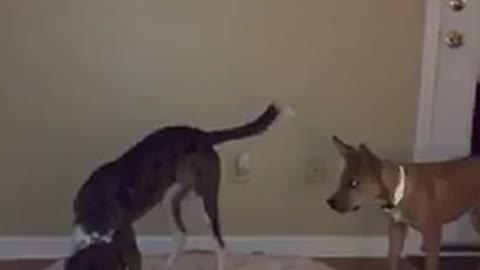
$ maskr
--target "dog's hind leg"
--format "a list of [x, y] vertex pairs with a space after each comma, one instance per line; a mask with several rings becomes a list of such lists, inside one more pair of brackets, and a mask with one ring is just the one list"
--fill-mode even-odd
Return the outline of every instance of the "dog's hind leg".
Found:
[[165, 202], [165, 208], [169, 215], [169, 220], [172, 231], [172, 238], [174, 242], [174, 248], [170, 254], [167, 260], [165, 265], [165, 269], [169, 269], [172, 267], [176, 260], [182, 252], [186, 243], [186, 234], [187, 236], [186, 228], [183, 222], [181, 214], [181, 207], [182, 201], [189, 192], [189, 188], [179, 182], [172, 185], [172, 186], [167, 193], [164, 200]]
[[[473, 227], [477, 234], [480, 234], [480, 204], [477, 204], [475, 207], [470, 210], [469, 214], [471, 223]], [[480, 269], [480, 266], [478, 266], [477, 269]]]
[[215, 249], [217, 260], [217, 270], [225, 270], [225, 245], [224, 241], [222, 237], [221, 229], [219, 221], [217, 198], [202, 197], [205, 214], [205, 217], [212, 231], [213, 236], [215, 243]]
[[215, 177], [205, 184], [205, 182], [200, 186], [196, 190], [199, 196], [201, 197], [206, 221], [210, 227], [212, 231], [212, 233], [215, 243], [217, 262], [217, 270], [224, 270], [226, 262], [225, 261], [226, 254], [225, 253], [225, 244], [222, 235], [219, 219], [218, 207], [219, 177]]
[[470, 210], [469, 214], [472, 225], [475, 231], [480, 234], [480, 206], [479, 206], [477, 207], [476, 207], [471, 210]]

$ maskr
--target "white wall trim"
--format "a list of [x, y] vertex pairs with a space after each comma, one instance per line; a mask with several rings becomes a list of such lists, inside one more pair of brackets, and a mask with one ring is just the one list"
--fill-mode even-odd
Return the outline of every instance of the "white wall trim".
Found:
[[418, 103], [414, 157], [415, 161], [422, 161], [430, 158], [432, 129], [434, 120], [435, 97], [437, 78], [438, 55], [440, 50], [439, 41], [441, 33], [442, 1], [436, 0], [426, 0], [424, 27], [424, 37], [421, 76], [420, 90], [418, 99]]
[[[225, 237], [228, 252], [262, 252], [266, 254], [317, 257], [385, 257], [387, 253], [388, 242], [386, 237], [380, 236], [290, 236], [237, 236]], [[30, 258], [41, 259], [62, 258], [69, 255], [71, 238], [67, 236], [53, 236], [49, 237], [0, 237], [0, 259], [17, 259]], [[170, 236], [139, 236], [139, 243], [141, 250], [146, 254], [150, 255], [168, 253], [171, 248]], [[193, 236], [188, 238], [187, 249], [194, 250], [213, 250], [212, 239], [207, 236]], [[414, 239], [408, 239], [405, 250], [405, 254], [419, 254], [419, 243]]]

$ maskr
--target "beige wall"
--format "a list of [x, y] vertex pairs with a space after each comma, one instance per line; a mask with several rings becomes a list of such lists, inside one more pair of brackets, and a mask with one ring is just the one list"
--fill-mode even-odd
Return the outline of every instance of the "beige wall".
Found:
[[[91, 171], [100, 163], [116, 156], [146, 133], [159, 126], [183, 123], [213, 128], [237, 124], [260, 113], [272, 98], [289, 103], [298, 111], [296, 119], [277, 126], [263, 137], [223, 145], [220, 149], [225, 167], [221, 198], [221, 212], [225, 234], [328, 234], [383, 233], [383, 219], [376, 211], [368, 210], [349, 216], [339, 216], [326, 208], [324, 201], [333, 188], [338, 159], [328, 139], [332, 132], [354, 141], [363, 140], [385, 157], [410, 158], [413, 147], [423, 21], [423, 2], [416, 0], [393, 1], [259, 0], [101, 0], [66, 1], [62, 0], [1, 0], [0, 5], [0, 197], [0, 235], [63, 234], [70, 232], [72, 195]], [[250, 183], [233, 182], [232, 161], [235, 155], [244, 151], [252, 151], [253, 167]], [[305, 184], [305, 159], [317, 156], [326, 167], [326, 176], [318, 183]], [[165, 232], [164, 214], [156, 211], [138, 224], [144, 233]], [[205, 231], [198, 222], [194, 222], [193, 231]]]

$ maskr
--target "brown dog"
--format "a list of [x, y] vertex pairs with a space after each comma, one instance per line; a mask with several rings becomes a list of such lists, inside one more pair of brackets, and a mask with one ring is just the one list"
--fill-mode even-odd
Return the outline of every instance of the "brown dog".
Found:
[[476, 230], [480, 232], [478, 216], [480, 209], [480, 159], [475, 157], [468, 157], [443, 162], [402, 164], [379, 158], [374, 154], [363, 144], [356, 148], [343, 142], [338, 138], [334, 136], [332, 141], [343, 158], [344, 164], [340, 177], [340, 183], [336, 192], [327, 201], [331, 208], [341, 213], [356, 211], [367, 203], [376, 202], [382, 203], [383, 208], [391, 217], [389, 229], [389, 270], [397, 270], [407, 231], [407, 225], [421, 232], [423, 240], [422, 248], [426, 253], [426, 270], [438, 270], [439, 264], [439, 250], [441, 242], [442, 225], [455, 220], [470, 211], [473, 224]]
[[[173, 229], [177, 232], [175, 236], [176, 246], [168, 259], [166, 268], [170, 268], [185, 245], [186, 229], [181, 217], [181, 202], [191, 193], [200, 197], [207, 221], [211, 227], [216, 246], [218, 270], [224, 270], [224, 243], [221, 233], [218, 210], [218, 195], [220, 183], [220, 158], [214, 146], [225, 142], [254, 136], [265, 132], [283, 111], [279, 106], [272, 104], [254, 121], [238, 127], [217, 131], [204, 131], [197, 128], [184, 126], [166, 127], [153, 132], [116, 159], [100, 166], [81, 187], [74, 200], [75, 228], [74, 236], [76, 245], [71, 261], [81, 261], [77, 257], [93, 261], [94, 252], [89, 249], [100, 250], [111, 247], [120, 249], [120, 254], [129, 254], [125, 259], [130, 270], [141, 270], [140, 254], [136, 246], [132, 224], [147, 213], [152, 208], [163, 201], [171, 217]], [[123, 245], [116, 243], [115, 238], [118, 234], [126, 236], [131, 240], [126, 253]]]

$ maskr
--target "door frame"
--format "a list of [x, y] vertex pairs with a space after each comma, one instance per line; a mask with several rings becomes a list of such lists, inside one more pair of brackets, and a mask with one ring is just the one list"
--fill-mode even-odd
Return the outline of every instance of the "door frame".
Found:
[[[447, 119], [442, 119], [435, 114], [440, 112], [443, 116], [447, 112], [454, 106], [465, 108], [472, 107], [471, 95], [475, 89], [454, 89], [458, 94], [460, 99], [453, 103], [449, 107], [442, 106], [438, 101], [442, 92], [438, 90], [437, 86], [439, 55], [441, 50], [442, 26], [442, 21], [444, 0], [425, 0], [424, 36], [421, 73], [420, 89], [418, 97], [416, 131], [415, 137], [414, 156], [414, 161], [427, 161], [436, 160], [435, 153], [435, 145], [448, 145], [452, 138], [452, 134], [442, 134], [432, 127], [446, 127], [455, 120], [451, 118]], [[454, 141], [462, 142], [462, 145], [471, 149], [472, 124], [456, 130]], [[459, 221], [447, 226], [449, 228], [444, 229], [444, 237], [447, 242], [456, 240], [461, 233], [462, 228]], [[462, 115], [462, 119], [468, 118], [473, 120], [474, 109], [473, 109]]]
[[[434, 134], [433, 128], [434, 116], [436, 108], [435, 100], [437, 89], [436, 85], [437, 77], [437, 71], [438, 57], [440, 50], [439, 42], [441, 33], [441, 26], [442, 4], [442, 0], [425, 0], [424, 34], [422, 58], [421, 71], [420, 89], [418, 97], [416, 129], [415, 139], [414, 156], [414, 161], [423, 161], [429, 159], [429, 150], [432, 146], [434, 136], [442, 140], [446, 140], [449, 138], [442, 138], [440, 134]], [[458, 136], [464, 136], [465, 131], [459, 131]]]

